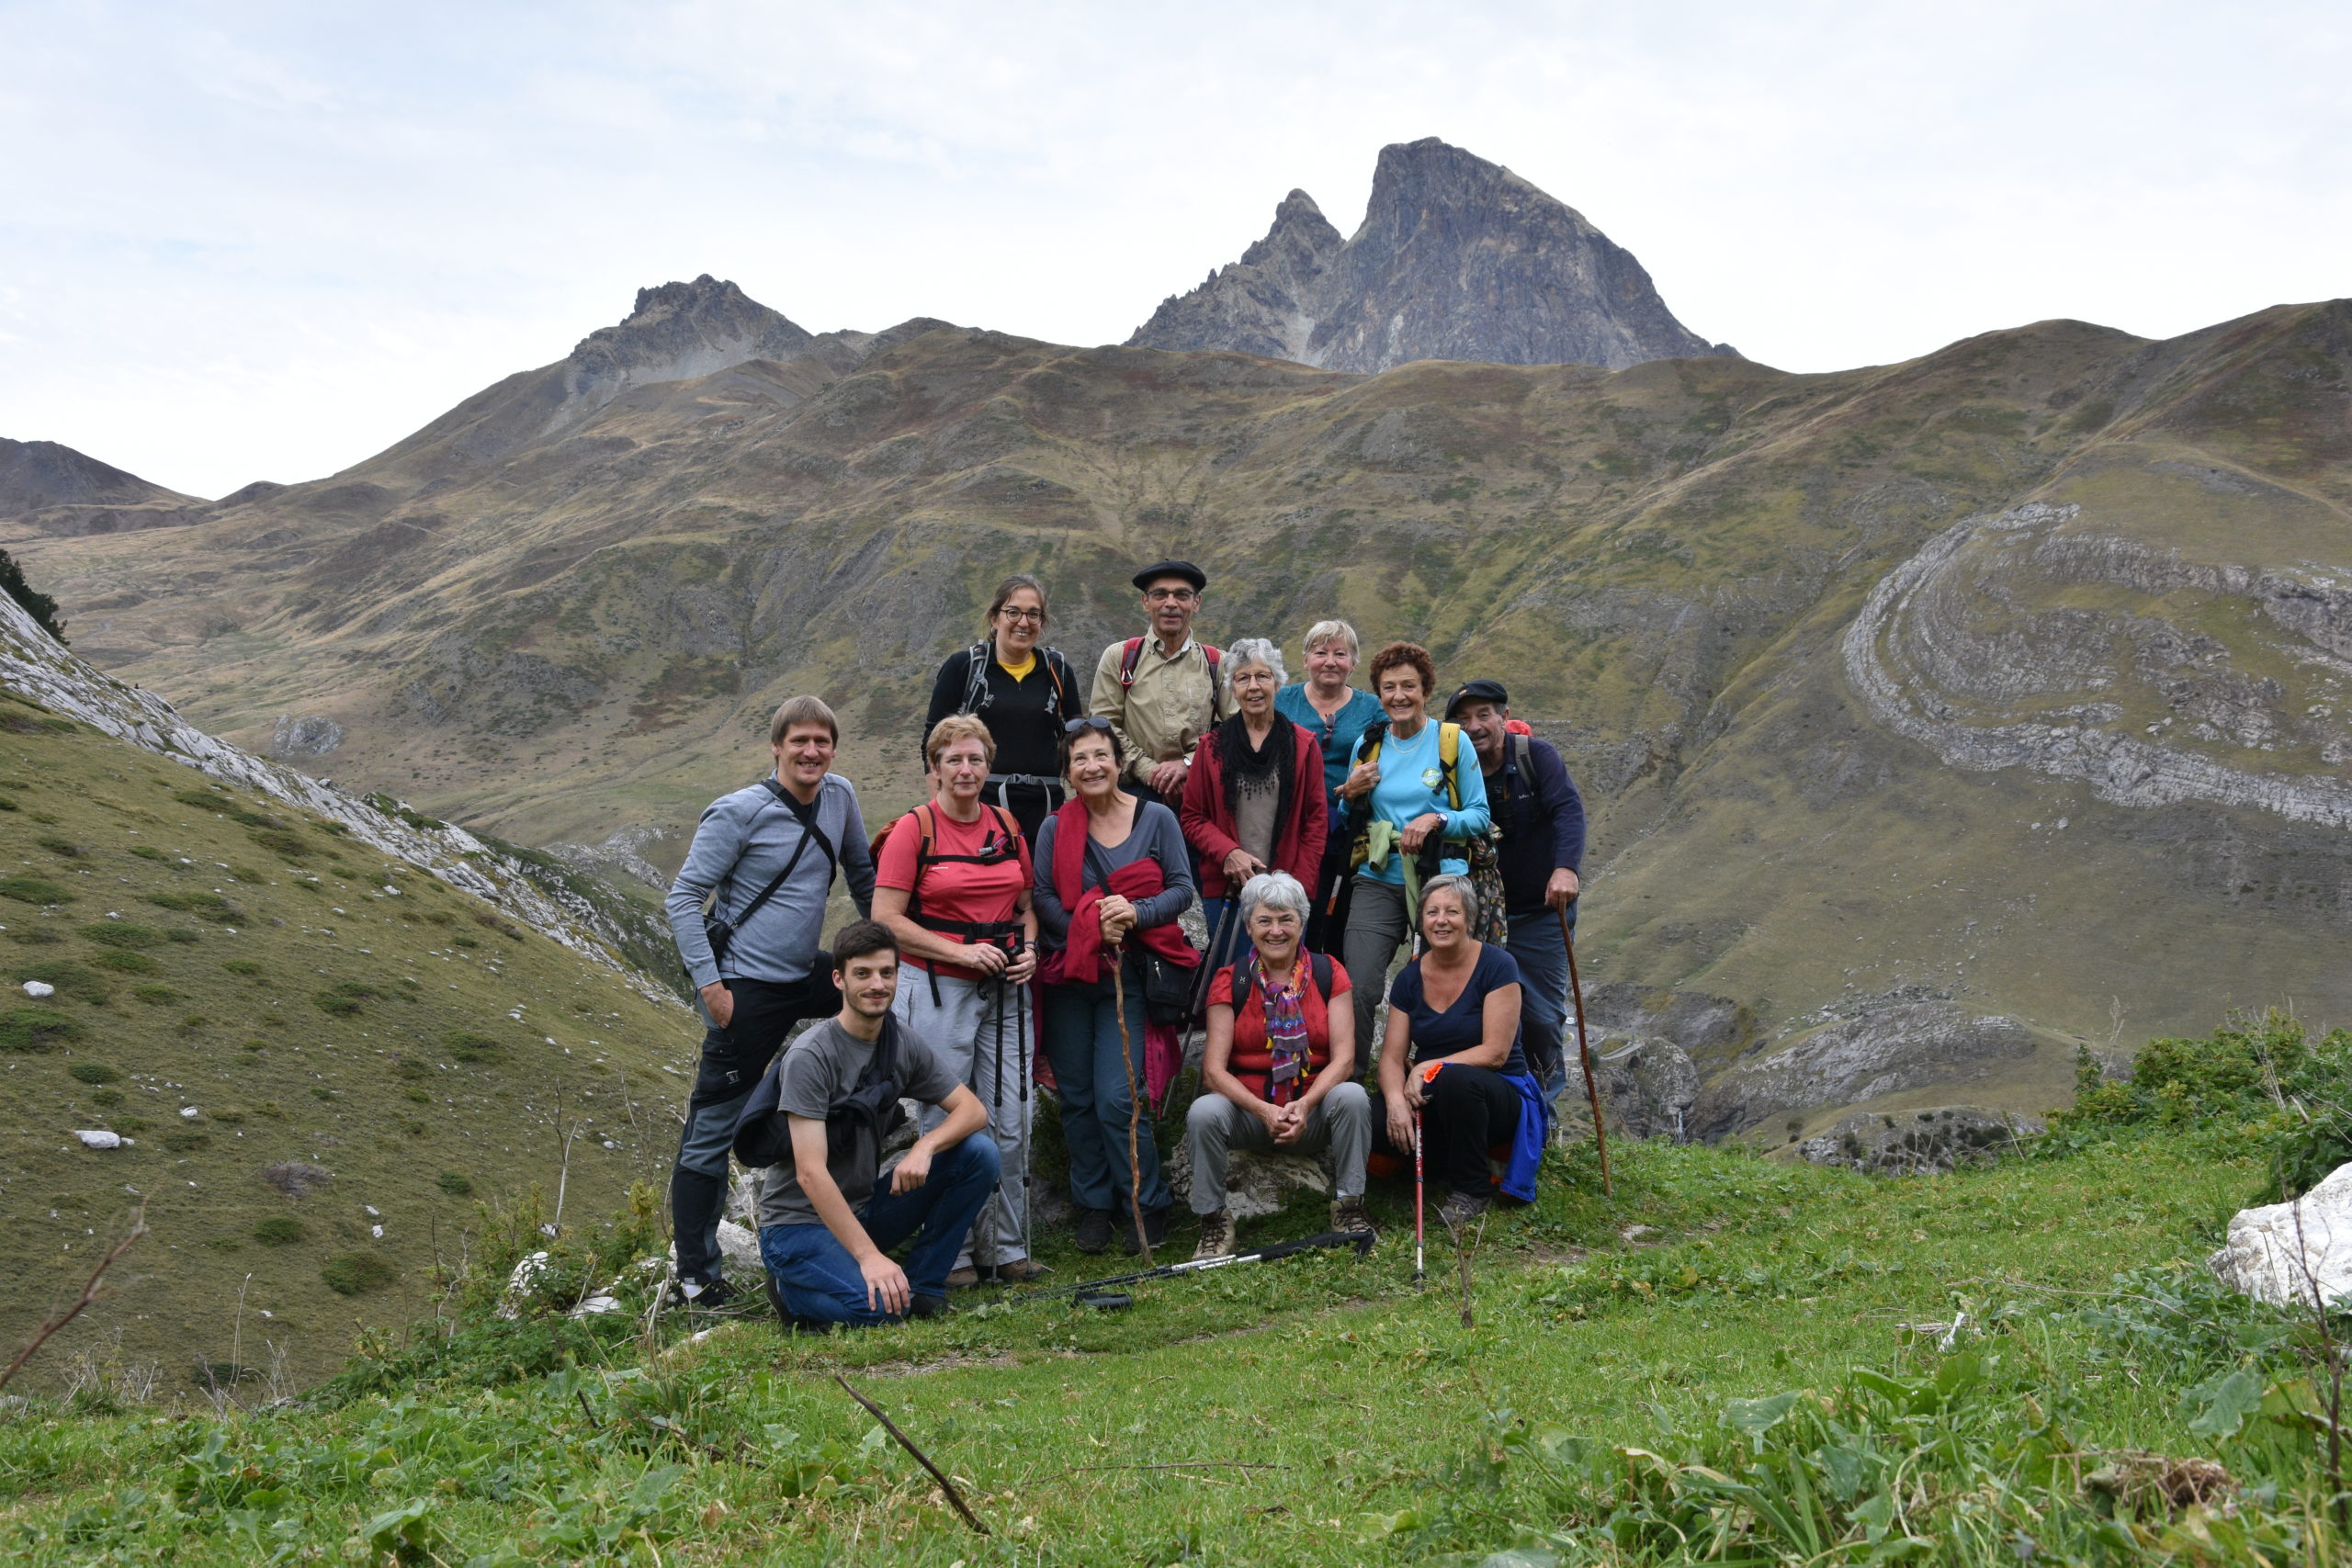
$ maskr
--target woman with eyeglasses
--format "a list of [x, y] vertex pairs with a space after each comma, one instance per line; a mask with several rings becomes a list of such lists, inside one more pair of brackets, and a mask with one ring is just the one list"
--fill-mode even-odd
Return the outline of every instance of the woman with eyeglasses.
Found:
[[1238, 638], [1223, 656], [1222, 675], [1238, 711], [1204, 738], [1185, 784], [1179, 816], [1197, 862], [1212, 965], [1221, 967], [1248, 946], [1238, 928], [1225, 928], [1232, 894], [1262, 872], [1280, 871], [1311, 886], [1322, 861], [1328, 828], [1321, 752], [1312, 736], [1276, 710], [1275, 700], [1286, 676], [1280, 651], [1267, 638]]
[[[1034, 900], [1046, 956], [1042, 966], [1044, 1045], [1055, 1074], [1081, 1252], [1102, 1252], [1118, 1225], [1130, 1254], [1140, 1249], [1131, 1212], [1138, 1184], [1145, 1237], [1156, 1247], [1164, 1238], [1171, 1195], [1162, 1174], [1150, 1121], [1144, 1120], [1132, 1168], [1128, 1159], [1131, 1088], [1155, 1097], [1173, 1077], [1179, 1053], [1173, 1028], [1151, 1020], [1146, 996], [1153, 966], [1173, 966], [1179, 1010], [1199, 960], [1176, 922], [1195, 896], [1185, 843], [1175, 814], [1159, 802], [1142, 801], [1122, 785], [1125, 748], [1107, 717], [1086, 717], [1066, 725], [1062, 771], [1075, 796], [1045, 823], [1038, 840]], [[1116, 1000], [1123, 985], [1125, 1005], [1124, 1029]]]
[[[1027, 983], [1036, 970], [1038, 922], [1029, 892], [1034, 879], [1028, 848], [1011, 812], [982, 798], [996, 747], [987, 725], [970, 715], [951, 715], [933, 728], [924, 752], [937, 794], [891, 825], [877, 854], [872, 914], [898, 938], [902, 956], [895, 1010], [901, 1024], [922, 1039], [990, 1111], [990, 1132], [1002, 1157], [1002, 1181], [947, 1280], [951, 1287], [969, 1287], [986, 1271], [1001, 1280], [1027, 1280], [1043, 1271], [1029, 1257], [1026, 1168], [1031, 1055]], [[947, 1113], [935, 1105], [922, 1111], [922, 1130], [929, 1133]]]
[[943, 718], [958, 712], [977, 716], [987, 727], [998, 752], [985, 787], [985, 798], [1012, 813], [1026, 841], [1034, 846], [1039, 826], [1065, 796], [1057, 770], [1062, 725], [1086, 712], [1083, 695], [1072, 668], [1057, 650], [1039, 644], [1049, 617], [1046, 590], [1038, 578], [1020, 572], [999, 583], [987, 613], [988, 637], [949, 656], [937, 671], [922, 733], [927, 737]]

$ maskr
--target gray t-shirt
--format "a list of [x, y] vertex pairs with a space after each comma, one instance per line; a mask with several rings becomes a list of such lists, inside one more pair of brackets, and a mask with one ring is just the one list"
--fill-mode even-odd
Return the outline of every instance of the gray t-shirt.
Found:
[[[779, 1115], [797, 1115], [820, 1121], [851, 1092], [865, 1069], [878, 1043], [857, 1040], [831, 1018], [809, 1029], [791, 1043], [779, 1062]], [[961, 1080], [947, 1070], [929, 1045], [902, 1025], [899, 1026], [898, 1068], [901, 1095], [926, 1104], [942, 1104]], [[823, 1224], [799, 1183], [792, 1163], [771, 1166], [765, 1173], [760, 1213], [761, 1226]], [[879, 1155], [870, 1139], [860, 1136], [845, 1158], [828, 1161], [828, 1171], [853, 1211], [861, 1211], [876, 1186]]]

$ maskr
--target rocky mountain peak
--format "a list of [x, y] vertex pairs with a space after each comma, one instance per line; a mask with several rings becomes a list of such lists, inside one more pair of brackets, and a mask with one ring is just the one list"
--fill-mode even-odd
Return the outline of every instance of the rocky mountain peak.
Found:
[[1266, 236], [1187, 296], [1171, 297], [1129, 341], [1132, 345], [1180, 349], [1231, 349], [1344, 370], [1375, 372], [1424, 357], [1527, 364], [1574, 362], [1620, 368], [1650, 359], [1731, 354], [1689, 332], [1668, 310], [1640, 263], [1575, 211], [1508, 169], [1432, 137], [1382, 149], [1363, 224], [1343, 242], [1306, 191], [1293, 190]]

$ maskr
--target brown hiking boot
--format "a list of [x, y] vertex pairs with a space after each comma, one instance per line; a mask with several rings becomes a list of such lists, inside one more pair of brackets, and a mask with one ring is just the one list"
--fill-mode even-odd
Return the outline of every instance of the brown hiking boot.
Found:
[[1483, 1195], [1455, 1191], [1449, 1194], [1438, 1209], [1438, 1218], [1450, 1229], [1457, 1229], [1484, 1214], [1490, 1208], [1491, 1199]]
[[1330, 1213], [1332, 1231], [1342, 1235], [1371, 1236], [1376, 1243], [1377, 1232], [1370, 1220], [1362, 1195], [1338, 1199], [1332, 1203]]
[[1193, 1256], [1196, 1260], [1230, 1256], [1234, 1252], [1235, 1226], [1233, 1217], [1228, 1210], [1221, 1210], [1201, 1216], [1201, 1235]]

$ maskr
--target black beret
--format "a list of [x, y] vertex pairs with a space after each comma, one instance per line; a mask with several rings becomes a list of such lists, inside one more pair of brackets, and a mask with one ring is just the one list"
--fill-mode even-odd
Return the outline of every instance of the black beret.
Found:
[[1180, 578], [1189, 582], [1196, 593], [1205, 591], [1207, 580], [1204, 572], [1193, 563], [1170, 558], [1149, 566], [1136, 574], [1132, 581], [1137, 591], [1146, 590], [1153, 581], [1169, 577]]

